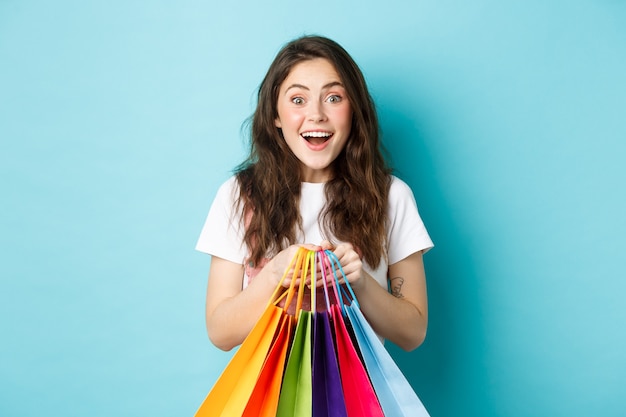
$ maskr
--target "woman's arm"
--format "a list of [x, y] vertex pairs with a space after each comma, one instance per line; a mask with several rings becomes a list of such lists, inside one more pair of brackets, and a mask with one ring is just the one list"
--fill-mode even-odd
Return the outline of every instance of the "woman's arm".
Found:
[[334, 251], [337, 256], [356, 295], [363, 313], [376, 332], [382, 337], [391, 341], [407, 351], [417, 348], [424, 340], [426, 333], [428, 318], [427, 296], [425, 274], [422, 256], [422, 252], [417, 252], [396, 263], [389, 266], [388, 275], [391, 285], [391, 294], [377, 282], [373, 277], [363, 270], [361, 260], [350, 244], [341, 244]]
[[[251, 280], [248, 286], [242, 290], [243, 284], [244, 269], [243, 265], [213, 256], [210, 267], [206, 299], [206, 326], [209, 337], [213, 344], [223, 350], [229, 350], [242, 343], [263, 313], [273, 293], [300, 246], [310, 250], [319, 250], [320, 246], [308, 245], [294, 245], [282, 251], [267, 263], [255, 278]], [[282, 284], [285, 288], [289, 286], [291, 276], [289, 275]]]

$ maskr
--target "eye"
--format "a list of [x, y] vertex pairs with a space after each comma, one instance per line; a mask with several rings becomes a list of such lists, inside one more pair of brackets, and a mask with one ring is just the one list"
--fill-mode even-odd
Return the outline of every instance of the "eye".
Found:
[[304, 99], [301, 97], [295, 97], [291, 100], [293, 104], [299, 105], [304, 104]]
[[342, 97], [338, 95], [332, 95], [328, 97], [326, 101], [330, 103], [338, 103], [342, 101]]

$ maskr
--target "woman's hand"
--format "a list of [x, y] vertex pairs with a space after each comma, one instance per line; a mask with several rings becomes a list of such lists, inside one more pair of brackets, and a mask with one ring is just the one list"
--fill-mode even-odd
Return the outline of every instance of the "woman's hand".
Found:
[[[283, 276], [286, 275], [281, 285], [287, 289], [291, 283], [296, 264], [294, 258], [301, 247], [307, 250], [318, 251], [324, 249], [320, 246], [311, 244], [298, 244], [296, 245], [292, 245], [278, 253], [271, 261], [271, 266], [272, 276], [274, 280], [274, 285], [278, 285]], [[298, 285], [301, 277], [296, 280], [295, 285]]]
[[[348, 282], [349, 282], [353, 289], [358, 290], [364, 285], [365, 281], [363, 278], [363, 267], [361, 259], [358, 253], [350, 243], [341, 243], [334, 248], [329, 241], [323, 241], [320, 246], [324, 250], [331, 250], [337, 257]], [[332, 269], [327, 272], [327, 282], [331, 283], [334, 278]], [[317, 286], [322, 286], [322, 275], [318, 274]], [[340, 277], [340, 272], [338, 269], [337, 273]], [[343, 283], [343, 279], [340, 279], [340, 283]]]

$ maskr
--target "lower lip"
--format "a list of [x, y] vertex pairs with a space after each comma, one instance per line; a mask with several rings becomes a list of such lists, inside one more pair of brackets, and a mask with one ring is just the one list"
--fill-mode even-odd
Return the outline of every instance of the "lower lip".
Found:
[[316, 145], [311, 143], [305, 139], [303, 137], [303, 139], [305, 143], [308, 148], [314, 151], [321, 151], [327, 147], [330, 142], [332, 138], [332, 136], [330, 136], [326, 141], [320, 144]]

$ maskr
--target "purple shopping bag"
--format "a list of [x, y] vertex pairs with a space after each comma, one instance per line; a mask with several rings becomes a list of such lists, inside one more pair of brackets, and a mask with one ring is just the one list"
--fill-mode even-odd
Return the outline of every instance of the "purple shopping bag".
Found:
[[342, 388], [340, 375], [329, 322], [330, 316], [326, 310], [315, 314], [314, 319], [314, 336], [312, 376], [313, 380], [313, 417], [326, 417], [330, 416], [339, 417], [347, 417], [347, 413]]
[[[312, 370], [313, 400], [312, 417], [347, 417], [347, 413], [340, 375], [331, 326], [330, 300], [328, 296], [328, 288], [325, 283], [324, 288], [326, 304], [326, 311], [316, 311], [314, 315], [314, 332]], [[322, 252], [318, 252], [318, 260], [322, 262], [322, 273], [326, 283], [324, 260], [326, 255]]]

